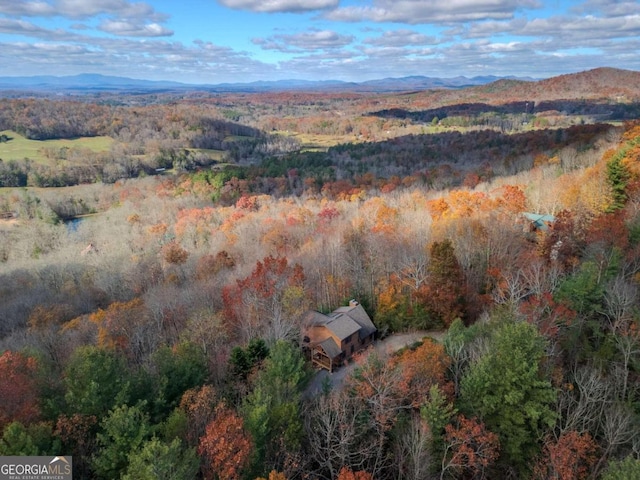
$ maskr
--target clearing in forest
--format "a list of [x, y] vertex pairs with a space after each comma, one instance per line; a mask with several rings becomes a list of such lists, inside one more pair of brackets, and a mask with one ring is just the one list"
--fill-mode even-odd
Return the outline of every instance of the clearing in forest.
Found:
[[110, 137], [106, 136], [88, 137], [82, 137], [71, 139], [33, 140], [27, 138], [13, 131], [6, 130], [0, 132], [0, 136], [4, 136], [8, 137], [9, 141], [0, 141], [0, 158], [4, 161], [29, 159], [38, 163], [49, 164], [55, 161], [60, 156], [62, 149], [86, 149], [96, 152], [103, 152], [109, 150], [114, 140]]

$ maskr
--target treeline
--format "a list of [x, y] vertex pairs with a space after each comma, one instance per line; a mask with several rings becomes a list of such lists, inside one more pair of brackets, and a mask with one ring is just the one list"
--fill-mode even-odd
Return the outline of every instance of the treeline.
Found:
[[[0, 186], [25, 186], [56, 187], [101, 181], [106, 183], [155, 173], [159, 169], [191, 170], [222, 161], [255, 167], [247, 176], [266, 178], [266, 184], [295, 172], [294, 188], [286, 193], [302, 193], [306, 178], [320, 191], [326, 182], [343, 181], [367, 175], [382, 179], [422, 176], [436, 188], [460, 185], [470, 171], [483, 181], [494, 175], [512, 174], [530, 168], [536, 157], [572, 156], [568, 149], [583, 153], [596, 145], [611, 127], [604, 124], [576, 126], [551, 130], [536, 130], [515, 134], [505, 134], [493, 129], [499, 124], [510, 132], [513, 119], [487, 112], [470, 104], [465, 125], [486, 129], [466, 132], [436, 132], [432, 134], [395, 136], [406, 128], [402, 120], [389, 121], [371, 116], [354, 117], [352, 112], [337, 120], [333, 114], [333, 101], [346, 102], [345, 108], [358, 109], [355, 99], [312, 97], [308, 104], [298, 105], [300, 117], [273, 117], [264, 124], [272, 106], [263, 97], [247, 97], [237, 114], [220, 100], [210, 99], [199, 104], [192, 101], [136, 106], [107, 105], [75, 101], [27, 100], [9, 100], [0, 104], [0, 129], [15, 131], [31, 139], [45, 139], [108, 136], [115, 140], [109, 151], [98, 153], [76, 148], [45, 151], [49, 160], [46, 166], [23, 160], [0, 163]], [[300, 142], [289, 136], [262, 133], [276, 127], [281, 130], [308, 131], [328, 135], [351, 135], [356, 143], [346, 143], [329, 149], [326, 155], [300, 151]], [[455, 112], [465, 111], [465, 104], [443, 110], [439, 124], [453, 121]], [[247, 125], [231, 121], [254, 113], [258, 116]], [[398, 116], [397, 110], [379, 111], [380, 115]], [[272, 193], [255, 185], [252, 193]], [[456, 178], [452, 171], [458, 174], [457, 181], [447, 184], [444, 178]], [[370, 139], [390, 136], [397, 137], [379, 142]], [[292, 125], [268, 125], [271, 120]], [[527, 102], [512, 108], [529, 109]], [[516, 121], [529, 120], [529, 113]], [[316, 110], [322, 112], [322, 117], [313, 116]], [[406, 111], [406, 115], [421, 115]]]

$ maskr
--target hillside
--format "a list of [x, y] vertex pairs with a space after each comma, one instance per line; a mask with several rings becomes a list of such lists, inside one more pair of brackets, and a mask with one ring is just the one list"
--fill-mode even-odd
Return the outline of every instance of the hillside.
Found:
[[[530, 84], [506, 79], [480, 89], [396, 94], [293, 92], [128, 96], [73, 99], [10, 99], [0, 103], [0, 151], [13, 154], [0, 170], [0, 456], [72, 454], [74, 479], [212, 478], [259, 480], [416, 480], [490, 478], [605, 480], [637, 478], [640, 423], [640, 122], [634, 107], [619, 111], [637, 119], [623, 122], [613, 119], [607, 101], [580, 99], [571, 88], [594, 92], [621, 72], [605, 70], [554, 79], [557, 92], [533, 104]], [[357, 352], [370, 341], [346, 314], [353, 308], [371, 318], [380, 337], [409, 332], [438, 332], [394, 353], [382, 348]], [[329, 369], [350, 366], [335, 389], [325, 382], [317, 395], [308, 394], [314, 355], [329, 358]], [[333, 338], [311, 342], [309, 319], [326, 317], [312, 312], [335, 312]]]
[[485, 102], [494, 105], [527, 100], [536, 102], [566, 100], [606, 100], [615, 103], [635, 103], [640, 102], [640, 72], [609, 68], [597, 68], [597, 69], [554, 77], [542, 80], [528, 82], [511, 79], [501, 79], [482, 86], [472, 87], [456, 91], [438, 92], [425, 92], [416, 96], [419, 100], [424, 96], [437, 105], [448, 105], [471, 102]]

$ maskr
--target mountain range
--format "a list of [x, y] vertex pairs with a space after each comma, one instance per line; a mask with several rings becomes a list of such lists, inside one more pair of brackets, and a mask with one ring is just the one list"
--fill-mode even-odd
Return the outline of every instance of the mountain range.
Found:
[[348, 82], [336, 80], [317, 81], [295, 80], [259, 81], [247, 83], [191, 84], [169, 81], [154, 81], [96, 74], [81, 74], [72, 76], [30, 76], [14, 77], [8, 76], [0, 77], [0, 90], [72, 93], [80, 93], [126, 91], [198, 90], [216, 92], [254, 92], [299, 90], [312, 91], [391, 92], [412, 91], [438, 88], [446, 89], [485, 85], [503, 79], [515, 79], [523, 81], [534, 81], [530, 78], [487, 76], [478, 76], [470, 78], [462, 76], [447, 78], [420, 76], [410, 76], [398, 78], [387, 78], [357, 82]]
[[537, 101], [568, 99], [608, 99], [616, 103], [640, 102], [640, 71], [601, 67], [590, 70], [541, 79], [522, 77], [477, 76], [469, 78], [462, 76], [447, 78], [420, 76], [412, 76], [353, 82], [334, 80], [319, 81], [297, 80], [260, 81], [247, 83], [191, 84], [169, 81], [154, 81], [96, 74], [85, 74], [70, 76], [56, 76], [0, 77], [0, 96], [10, 97], [28, 94], [44, 96], [59, 95], [129, 94], [202, 92], [217, 93], [250, 93], [295, 91], [336, 93], [341, 92], [366, 93], [416, 94], [427, 97], [437, 104], [449, 104], [465, 102], [476, 102], [499, 103], [526, 98]]

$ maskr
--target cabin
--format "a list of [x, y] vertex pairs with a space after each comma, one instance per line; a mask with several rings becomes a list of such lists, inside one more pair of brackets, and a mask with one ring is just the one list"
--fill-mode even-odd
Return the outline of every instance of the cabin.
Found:
[[528, 233], [532, 233], [538, 231], [547, 231], [551, 225], [555, 222], [555, 216], [548, 214], [543, 214], [524, 212], [522, 215], [524, 222], [524, 231]]
[[313, 365], [331, 372], [336, 368], [341, 366], [355, 354], [363, 350], [373, 343], [377, 329], [364, 309], [357, 301], [351, 300], [348, 306], [340, 307], [326, 315], [316, 311], [310, 311], [305, 314], [303, 320], [303, 346]]

